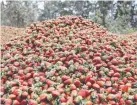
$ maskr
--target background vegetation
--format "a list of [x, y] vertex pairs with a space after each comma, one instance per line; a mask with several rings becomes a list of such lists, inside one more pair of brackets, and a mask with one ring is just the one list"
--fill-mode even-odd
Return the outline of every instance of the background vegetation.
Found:
[[23, 27], [28, 25], [33, 22], [37, 21], [41, 21], [51, 19], [58, 18], [56, 17], [67, 15], [74, 15], [81, 16], [85, 18], [90, 19], [100, 24], [101, 24], [107, 28], [112, 32], [117, 33], [128, 33], [133, 32], [137, 30], [137, 2], [136, 4], [135, 0], [131, 1], [94, 1], [90, 0], [76, 1], [67, 1], [69, 0], [63, 1], [46, 1], [48, 0], [42, 1], [16, 1], [12, 1], [6, 0], [8, 1], [3, 1], [0, 3], [1, 5], [1, 25], [8, 26], [19, 27]]

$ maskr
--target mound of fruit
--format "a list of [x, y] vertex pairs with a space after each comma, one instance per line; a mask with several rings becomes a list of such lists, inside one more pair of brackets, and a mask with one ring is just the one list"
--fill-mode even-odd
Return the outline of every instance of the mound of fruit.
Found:
[[66, 17], [61, 17], [57, 19], [35, 23], [31, 24], [27, 31], [27, 35], [21, 38], [17, 38], [6, 44], [5, 44], [1, 50], [1, 82], [2, 86], [0, 87], [1, 91], [1, 105], [136, 105], [137, 103], [137, 52], [136, 48], [133, 44], [137, 43], [137, 39], [133, 39], [134, 43], [129, 41], [130, 38], [120, 38], [114, 35], [109, 35], [106, 29], [91, 21], [83, 19], [82, 17], [68, 16]]

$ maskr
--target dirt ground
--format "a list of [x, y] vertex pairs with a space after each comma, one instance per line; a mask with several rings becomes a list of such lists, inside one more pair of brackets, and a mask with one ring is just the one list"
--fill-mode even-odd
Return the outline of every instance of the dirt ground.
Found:
[[6, 26], [1, 26], [0, 28], [1, 28], [0, 32], [1, 36], [1, 40], [0, 44], [4, 44], [8, 42], [10, 40], [14, 38], [19, 37], [25, 35], [25, 29], [23, 28], [18, 28]]
[[[25, 32], [25, 28], [18, 28], [6, 26], [2, 26], [0, 31], [1, 37], [0, 45], [1, 44], [2, 45], [6, 43], [12, 39], [26, 35]], [[135, 41], [132, 39], [136, 39], [137, 37], [137, 32], [134, 33], [128, 34], [126, 34], [118, 35], [120, 38], [124, 38], [125, 37], [129, 39], [130, 40]], [[115, 35], [116, 35], [118, 34], [116, 34], [112, 33]]]

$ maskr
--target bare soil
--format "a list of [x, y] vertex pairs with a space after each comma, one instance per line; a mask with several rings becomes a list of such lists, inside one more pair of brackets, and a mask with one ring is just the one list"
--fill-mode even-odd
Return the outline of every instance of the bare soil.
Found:
[[12, 39], [17, 38], [15, 37], [20, 37], [25, 35], [25, 28], [18, 28], [6, 26], [1, 26], [0, 28], [1, 28], [0, 32], [1, 36], [1, 40], [0, 44], [4, 44], [11, 40]]

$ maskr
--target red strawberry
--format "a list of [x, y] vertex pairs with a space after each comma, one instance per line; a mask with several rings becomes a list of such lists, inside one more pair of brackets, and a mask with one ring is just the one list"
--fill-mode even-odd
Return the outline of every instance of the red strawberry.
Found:
[[119, 102], [120, 105], [125, 105], [125, 101], [122, 97]]
[[62, 78], [63, 82], [64, 81], [68, 79], [70, 79], [70, 77], [65, 75], [63, 75]]
[[5, 104], [3, 105], [12, 105], [12, 100], [10, 99], [5, 99]]
[[28, 101], [27, 103], [27, 100], [23, 99], [20, 104], [21, 105], [27, 105]]
[[20, 102], [18, 100], [14, 100], [13, 103], [13, 105], [20, 105]]
[[133, 101], [131, 100], [125, 100], [126, 105], [132, 105], [133, 103]]
[[67, 102], [68, 101], [64, 98], [66, 97], [61, 97], [60, 100], [61, 103]]
[[90, 93], [89, 90], [81, 89], [78, 94], [79, 95], [83, 97], [83, 98], [87, 97]]
[[28, 105], [38, 105], [38, 103], [34, 100], [30, 99], [28, 103]]
[[105, 83], [104, 81], [97, 81], [96, 83], [101, 87], [103, 87]]
[[114, 99], [114, 95], [112, 94], [108, 94], [107, 99], [108, 100], [113, 100]]
[[120, 77], [120, 73], [114, 73], [115, 74], [112, 76], [117, 77], [119, 78]]
[[47, 92], [51, 92], [55, 90], [55, 88], [53, 87], [49, 87], [47, 90]]
[[123, 92], [128, 92], [129, 87], [127, 86], [123, 86], [122, 89]]
[[111, 63], [115, 65], [119, 64], [118, 63], [118, 60], [114, 58], [114, 59], [111, 60]]
[[71, 90], [76, 90], [77, 89], [75, 85], [73, 84], [71, 84], [70, 87]]
[[48, 79], [47, 78], [46, 83], [50, 86], [54, 84], [54, 82]]
[[16, 95], [12, 94], [11, 95], [10, 93], [9, 98], [13, 100], [14, 99], [16, 98]]
[[81, 83], [79, 80], [75, 80], [74, 83], [76, 87], [80, 87]]
[[107, 93], [111, 93], [112, 91], [112, 87], [108, 87], [106, 90]]
[[105, 85], [109, 87], [112, 85], [111, 81], [106, 81]]
[[27, 73], [26, 75], [26, 79], [28, 79], [33, 75], [31, 73]]
[[92, 105], [94, 104], [90, 101], [87, 101], [85, 105]]
[[95, 79], [90, 76], [87, 76], [85, 79], [86, 84], [88, 82], [89, 82], [93, 84], [94, 82], [95, 84]]
[[89, 82], [88, 82], [85, 84], [89, 87], [87, 88], [91, 88], [92, 84]]
[[19, 67], [20, 65], [20, 63], [18, 62], [14, 62], [14, 66]]
[[93, 88], [98, 89], [101, 87], [97, 84], [95, 82], [93, 85]]
[[40, 97], [40, 101], [44, 101], [47, 97], [47, 95], [45, 94], [41, 94]]
[[134, 95], [134, 100], [137, 100], [137, 94]]
[[84, 71], [84, 67], [83, 66], [79, 66], [78, 69], [81, 73], [82, 72]]
[[116, 105], [116, 102], [112, 100], [110, 100], [109, 103], [111, 105]]
[[119, 78], [117, 77], [111, 77], [111, 81], [118, 81]]
[[27, 98], [28, 96], [28, 94], [25, 90], [23, 93], [22, 91], [21, 97], [23, 98]]
[[48, 104], [44, 101], [40, 102], [40, 105], [46, 105]]
[[111, 65], [110, 64], [110, 68], [116, 72], [119, 72], [120, 71], [117, 66]]
[[63, 82], [65, 83], [63, 84], [68, 85], [72, 83], [72, 79], [68, 79]]
[[59, 93], [62, 93], [60, 94], [64, 93], [64, 89], [60, 88], [58, 89]]
[[87, 76], [85, 79], [85, 81], [86, 83], [90, 81], [91, 76]]
[[52, 95], [55, 97], [57, 97], [61, 94], [59, 92], [55, 90], [56, 91], [52, 91]]

